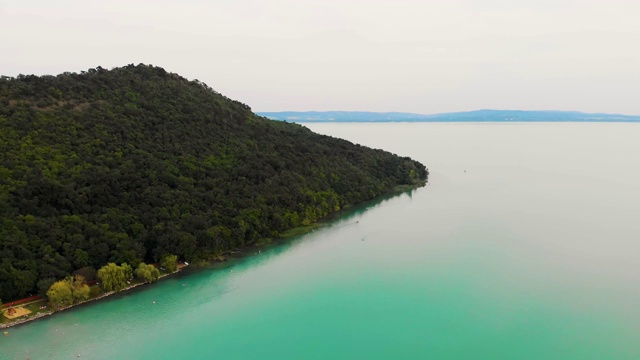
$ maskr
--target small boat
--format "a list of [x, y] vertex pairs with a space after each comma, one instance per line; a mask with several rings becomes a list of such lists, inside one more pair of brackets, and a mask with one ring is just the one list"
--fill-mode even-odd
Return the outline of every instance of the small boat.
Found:
[[190, 265], [189, 264], [189, 263], [185, 261], [184, 264], [186, 266]]

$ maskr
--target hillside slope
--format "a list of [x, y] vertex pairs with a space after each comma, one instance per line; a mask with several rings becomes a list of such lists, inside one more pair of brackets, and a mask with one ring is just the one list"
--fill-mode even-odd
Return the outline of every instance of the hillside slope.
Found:
[[403, 184], [420, 185], [426, 180], [428, 173], [423, 164], [380, 150], [374, 150], [331, 137], [316, 134], [299, 125], [269, 120], [253, 114], [248, 106], [224, 97], [199, 81], [190, 81], [157, 67], [141, 65], [109, 70], [98, 68], [79, 74], [67, 73], [56, 76], [24, 76], [0, 78], [0, 265], [0, 298], [7, 300], [35, 292], [53, 279], [60, 279], [77, 269], [88, 266], [97, 268], [109, 262], [136, 264], [171, 253], [189, 261], [211, 258], [228, 250], [254, 244], [262, 239], [276, 237], [285, 230], [314, 222], [347, 204], [371, 199]]

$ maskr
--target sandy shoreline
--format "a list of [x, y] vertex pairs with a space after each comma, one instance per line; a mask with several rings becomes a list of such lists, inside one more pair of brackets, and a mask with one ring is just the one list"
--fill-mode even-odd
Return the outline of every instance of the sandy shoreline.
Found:
[[[126, 291], [133, 289], [140, 286], [149, 284], [151, 283], [146, 282], [142, 282], [128, 286], [120, 291], [117, 292], [113, 291], [105, 293], [97, 297], [90, 299], [71, 305], [63, 307], [57, 310], [53, 310], [45, 312], [40, 312], [33, 316], [26, 318], [21, 319], [10, 323], [0, 324], [0, 329], [7, 329], [19, 325], [23, 324], [49, 316], [69, 309], [95, 301], [100, 300], [104, 298], [115, 294], [119, 294]], [[172, 275], [176, 274], [181, 271], [184, 266], [181, 266], [176, 272], [161, 275], [158, 279], [158, 281], [163, 278]]]

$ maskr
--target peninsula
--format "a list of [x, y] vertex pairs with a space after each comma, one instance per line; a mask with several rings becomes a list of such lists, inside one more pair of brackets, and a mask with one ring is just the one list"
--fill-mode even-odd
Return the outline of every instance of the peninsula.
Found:
[[271, 120], [254, 114], [247, 105], [227, 98], [198, 80], [190, 81], [159, 67], [139, 64], [107, 70], [99, 67], [78, 73], [65, 73], [55, 76], [20, 75], [0, 78], [0, 193], [0, 299], [6, 303], [37, 294], [44, 297], [58, 290], [73, 289], [73, 297], [60, 297], [60, 306], [86, 298], [85, 274], [101, 275], [99, 269], [106, 267], [133, 280], [133, 272], [169, 257], [193, 263], [223, 258], [228, 252], [269, 241], [293, 229], [310, 225], [350, 204], [364, 202], [399, 188], [424, 185], [429, 173], [423, 164], [408, 158], [315, 133], [300, 125]]

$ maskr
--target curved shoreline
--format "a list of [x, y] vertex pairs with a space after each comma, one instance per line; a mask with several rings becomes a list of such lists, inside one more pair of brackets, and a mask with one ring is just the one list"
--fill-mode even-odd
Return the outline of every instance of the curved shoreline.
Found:
[[[324, 221], [339, 217], [354, 206], [365, 205], [371, 202], [382, 200], [395, 196], [399, 194], [425, 186], [427, 182], [420, 184], [398, 186], [387, 193], [379, 196], [373, 199], [356, 204], [346, 206], [342, 209], [331, 214], [322, 219], [320, 219], [310, 225], [290, 229], [290, 235], [279, 238], [277, 240], [282, 240], [300, 235], [308, 232], [322, 225]], [[0, 324], [0, 329], [5, 329], [35, 321], [60, 312], [68, 310], [75, 307], [103, 299], [112, 295], [119, 294], [149, 283], [143, 282], [128, 286], [117, 292], [108, 292], [87, 300], [75, 304], [62, 307], [58, 309], [45, 312], [39, 312], [30, 317], [21, 319], [16, 321], [3, 324]], [[187, 266], [180, 264], [176, 272], [160, 275], [158, 281], [165, 277], [179, 273]], [[227, 254], [221, 258], [207, 261], [205, 263], [222, 262], [227, 260]], [[252, 247], [250, 246], [243, 249], [239, 249], [240, 254]], [[252, 245], [257, 246], [268, 245], [269, 243], [261, 244]], [[252, 255], [248, 252], [240, 257]], [[295, 229], [304, 229], [298, 233]]]

